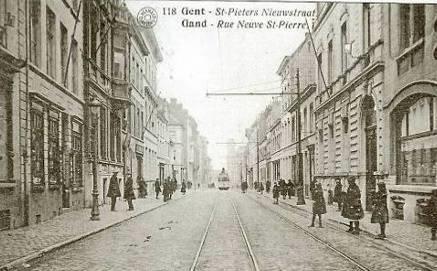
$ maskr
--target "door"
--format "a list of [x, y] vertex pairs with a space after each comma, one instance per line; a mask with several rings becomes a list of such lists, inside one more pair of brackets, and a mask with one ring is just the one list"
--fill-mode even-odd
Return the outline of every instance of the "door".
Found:
[[376, 189], [376, 177], [374, 176], [374, 172], [377, 171], [377, 145], [376, 122], [376, 114], [375, 105], [372, 96], [366, 96], [363, 103], [363, 113], [365, 124], [365, 134], [366, 172], [366, 210], [369, 211], [372, 209], [372, 199]]

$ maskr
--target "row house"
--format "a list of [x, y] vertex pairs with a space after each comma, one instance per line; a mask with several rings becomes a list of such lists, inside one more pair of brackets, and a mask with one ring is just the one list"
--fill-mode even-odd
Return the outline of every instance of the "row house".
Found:
[[[281, 129], [283, 136], [281, 142], [281, 147], [279, 150], [282, 162], [280, 168], [280, 172], [283, 179], [288, 180], [303, 186], [305, 195], [309, 197], [309, 184], [314, 176], [315, 154], [315, 133], [314, 110], [314, 103], [316, 92], [316, 71], [314, 63], [314, 54], [312, 48], [309, 43], [311, 38], [307, 35], [304, 40], [296, 50], [289, 56], [284, 57], [276, 73], [281, 77], [282, 101]], [[300, 145], [300, 153], [302, 161], [302, 181], [299, 177], [299, 143]]]
[[245, 129], [245, 136], [248, 142], [244, 157], [244, 162], [246, 166], [246, 181], [248, 182], [248, 186], [252, 188], [254, 185], [254, 183], [259, 181], [259, 146], [258, 125], [258, 121], [255, 121], [250, 128]]
[[347, 187], [346, 176], [357, 176], [357, 183], [362, 192], [362, 200], [368, 210], [371, 205], [371, 193], [376, 189], [376, 179], [381, 178], [383, 153], [382, 148], [382, 134], [385, 128], [382, 123], [382, 97], [384, 85], [384, 66], [382, 60], [384, 52], [383, 41], [383, 4], [317, 3], [318, 15], [313, 30], [314, 44], [318, 70], [317, 77], [317, 92], [315, 104], [316, 140], [316, 177], [324, 183], [325, 188], [334, 186], [336, 178], [340, 178]]
[[436, 115], [437, 97], [437, 5], [388, 4], [382, 6], [382, 25], [384, 45], [384, 84], [382, 93], [372, 93], [373, 101], [376, 109], [377, 137], [377, 144], [378, 151], [377, 172], [389, 185], [391, 211], [393, 216], [410, 221], [421, 223], [427, 223], [422, 206], [425, 200], [429, 197], [432, 190], [437, 188], [437, 119]]
[[[83, 68], [85, 97], [87, 105], [85, 111], [85, 136], [88, 140], [87, 149], [97, 151], [97, 174], [96, 179], [99, 197], [99, 203], [106, 203], [106, 195], [112, 173], [116, 172], [122, 190], [126, 172], [124, 154], [125, 150], [122, 133], [123, 127], [123, 117], [125, 110], [130, 105], [129, 94], [129, 74], [124, 69], [122, 73], [117, 61], [113, 61], [120, 49], [122, 41], [117, 38], [120, 25], [120, 17], [116, 16], [120, 7], [117, 1], [92, 1], [83, 1], [83, 28], [84, 44], [83, 53], [84, 63]], [[91, 191], [93, 183], [92, 163], [86, 164], [87, 187], [85, 187], [87, 205], [91, 205]], [[128, 56], [125, 50], [124, 57]]]
[[31, 0], [23, 1], [1, 0], [0, 5], [0, 74], [3, 83], [0, 98], [0, 196], [0, 230], [39, 223], [58, 215], [70, 208], [80, 208], [84, 206], [85, 197], [84, 190], [84, 164], [87, 158], [83, 147], [85, 118], [83, 111], [85, 103], [81, 72], [82, 62], [81, 55], [83, 40], [81, 29], [82, 23], [80, 19], [83, 13], [80, 4], [76, 1], [65, 1], [58, 3], [48, 0]]
[[[166, 102], [166, 106], [168, 114], [168, 127], [170, 164], [172, 169], [172, 176], [180, 183], [183, 181], [190, 181], [196, 187], [204, 181], [200, 179], [202, 175], [201, 166], [201, 159], [206, 159], [206, 157], [201, 155], [207, 155], [207, 144], [202, 144], [202, 138], [197, 129], [197, 124], [193, 117], [188, 112], [176, 99], [172, 98], [170, 102]], [[208, 175], [210, 168], [206, 167], [207, 174], [204, 171], [203, 175]]]
[[313, 31], [319, 66], [315, 115], [316, 119], [317, 138], [316, 153], [317, 162], [316, 175], [332, 186], [334, 177], [356, 176], [362, 192], [362, 199], [368, 210], [371, 206], [371, 195], [375, 191], [377, 182], [382, 181], [386, 182], [390, 193], [389, 208], [392, 216], [414, 222], [427, 222], [422, 209], [432, 189], [436, 188], [437, 165], [436, 138], [436, 117], [434, 113], [436, 106], [436, 27], [437, 9], [435, 5], [385, 4], [372, 4], [318, 3], [318, 16]]
[[169, 143], [170, 141], [168, 130], [168, 113], [164, 105], [164, 101], [160, 98], [159, 106], [157, 114], [157, 132], [158, 148], [157, 157], [159, 170], [158, 175], [159, 180], [162, 181], [165, 177], [171, 176], [172, 170], [171, 172], [170, 147]]

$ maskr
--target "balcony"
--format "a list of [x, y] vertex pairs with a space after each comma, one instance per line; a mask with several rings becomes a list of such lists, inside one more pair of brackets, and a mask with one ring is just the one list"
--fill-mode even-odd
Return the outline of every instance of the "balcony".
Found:
[[113, 102], [113, 104], [115, 108], [120, 110], [125, 109], [131, 104], [130, 100], [131, 88], [128, 82], [124, 80], [112, 78], [112, 96], [111, 98]]

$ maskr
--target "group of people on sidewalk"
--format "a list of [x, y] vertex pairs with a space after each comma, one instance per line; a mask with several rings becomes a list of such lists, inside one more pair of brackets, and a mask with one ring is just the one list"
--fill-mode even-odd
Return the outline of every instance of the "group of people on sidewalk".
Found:
[[[176, 192], [177, 188], [177, 182], [176, 178], [173, 178], [167, 177], [162, 184], [162, 190], [161, 188], [161, 184], [158, 178], [156, 180], [154, 184], [155, 188], [155, 198], [158, 199], [159, 197], [159, 193], [161, 193], [162, 191], [164, 203], [165, 202], [171, 199], [173, 194]], [[185, 195], [187, 187], [185, 180], [183, 180], [181, 185], [181, 189], [180, 192], [184, 195]]]
[[[295, 188], [297, 185], [289, 179], [287, 183], [284, 179], [280, 179], [279, 182], [275, 182], [273, 186], [273, 195], [276, 200], [275, 202], [278, 202], [279, 196], [280, 195], [282, 195], [283, 199], [287, 199], [287, 194], [289, 199], [296, 194]], [[267, 180], [265, 184], [265, 189], [263, 182], [255, 183], [255, 188], [259, 193], [263, 194], [264, 190], [268, 193], [270, 193], [271, 188], [271, 184], [270, 180]]]
[[[155, 184], [155, 189], [156, 199], [160, 198], [159, 197], [159, 193], [163, 193], [164, 202], [170, 200], [177, 189], [177, 182], [175, 178], [171, 179], [168, 177], [164, 180], [161, 190], [161, 185], [158, 178], [156, 179]], [[121, 197], [121, 194], [119, 180], [117, 177], [119, 171], [115, 171], [111, 177], [110, 182], [108, 188], [107, 197], [111, 198], [111, 211], [115, 211], [116, 203], [118, 197]], [[132, 176], [129, 172], [126, 179], [124, 183], [124, 193], [123, 198], [127, 201], [128, 205], [128, 210], [133, 212], [134, 208], [133, 202], [136, 198], [134, 190], [134, 186]], [[141, 198], [145, 198], [147, 195], [147, 185], [143, 179], [140, 176], [137, 181], [138, 187], [138, 196]], [[181, 183], [181, 193], [185, 195], [187, 186], [185, 180]]]
[[[349, 220], [349, 229], [346, 231], [357, 235], [360, 233], [360, 220], [364, 218], [364, 212], [361, 200], [361, 192], [355, 181], [355, 177], [351, 175], [348, 179], [348, 186], [346, 191], [343, 190], [340, 180], [337, 178], [332, 201], [338, 203], [338, 209], [343, 217]], [[385, 183], [382, 182], [378, 183], [378, 191], [373, 195], [372, 208], [371, 223], [376, 223], [380, 225], [380, 234], [376, 237], [379, 239], [386, 239], [386, 224], [389, 223], [389, 217], [387, 205], [387, 191]], [[322, 228], [322, 215], [327, 212], [323, 189], [321, 183], [314, 179], [310, 184], [310, 191], [313, 202], [312, 211], [312, 220], [309, 227], [314, 227], [316, 218], [318, 216], [319, 227]], [[275, 182], [272, 190], [273, 194], [274, 204], [278, 204], [281, 194], [284, 200], [288, 197], [295, 196], [297, 187], [290, 179], [287, 184], [282, 178], [279, 182]], [[257, 192], [263, 193], [263, 186], [261, 182], [258, 186]], [[269, 186], [266, 181], [266, 189], [269, 193]], [[436, 194], [436, 207], [437, 205], [437, 192]]]
[[[352, 176], [348, 178], [348, 187], [346, 193], [343, 189], [340, 178], [336, 178], [336, 185], [334, 189], [333, 202], [338, 203], [338, 211], [341, 211], [342, 216], [350, 220], [348, 232], [355, 234], [359, 234], [360, 230], [360, 220], [364, 218], [364, 212], [361, 200], [361, 192], [355, 181], [355, 177]], [[378, 191], [372, 195], [372, 206], [371, 223], [380, 224], [380, 234], [375, 238], [380, 239], [385, 239], [386, 235], [385, 231], [387, 222], [389, 224], [389, 216], [387, 204], [387, 190], [384, 182], [377, 183]]]

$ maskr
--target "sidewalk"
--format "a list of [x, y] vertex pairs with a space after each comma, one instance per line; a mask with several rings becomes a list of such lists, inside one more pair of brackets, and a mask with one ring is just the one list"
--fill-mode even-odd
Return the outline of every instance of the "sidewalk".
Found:
[[[389, 223], [387, 226], [387, 240], [398, 245], [402, 246], [437, 257], [437, 241], [430, 240], [431, 236], [430, 227], [418, 224], [416, 224], [396, 219], [390, 219]], [[348, 227], [350, 221], [342, 217], [339, 211], [337, 211], [337, 205], [327, 205], [327, 213], [323, 217], [324, 220], [328, 220], [335, 223], [343, 224]], [[370, 224], [371, 212], [365, 212], [365, 217], [360, 222], [360, 227], [362, 231], [375, 236], [379, 234], [379, 224]], [[306, 204], [304, 205], [296, 205], [297, 197], [292, 197], [289, 199], [283, 200], [281, 196], [279, 201], [312, 214], [312, 200], [305, 198]], [[272, 193], [263, 195], [272, 199]], [[346, 226], [344, 230], [348, 230]]]
[[[31, 226], [0, 232], [0, 270], [7, 270], [13, 266], [21, 264], [38, 257], [55, 249], [59, 248], [116, 225], [120, 223], [155, 209], [166, 204], [162, 199], [162, 194], [158, 200], [152, 196], [145, 199], [137, 199], [134, 201], [135, 211], [127, 211], [127, 202], [120, 200], [117, 201], [116, 212], [111, 212], [108, 204], [100, 207], [100, 221], [90, 221], [90, 213], [91, 209], [88, 208], [70, 212], [56, 217], [50, 220]], [[180, 193], [176, 193], [170, 202], [185, 197]]]

